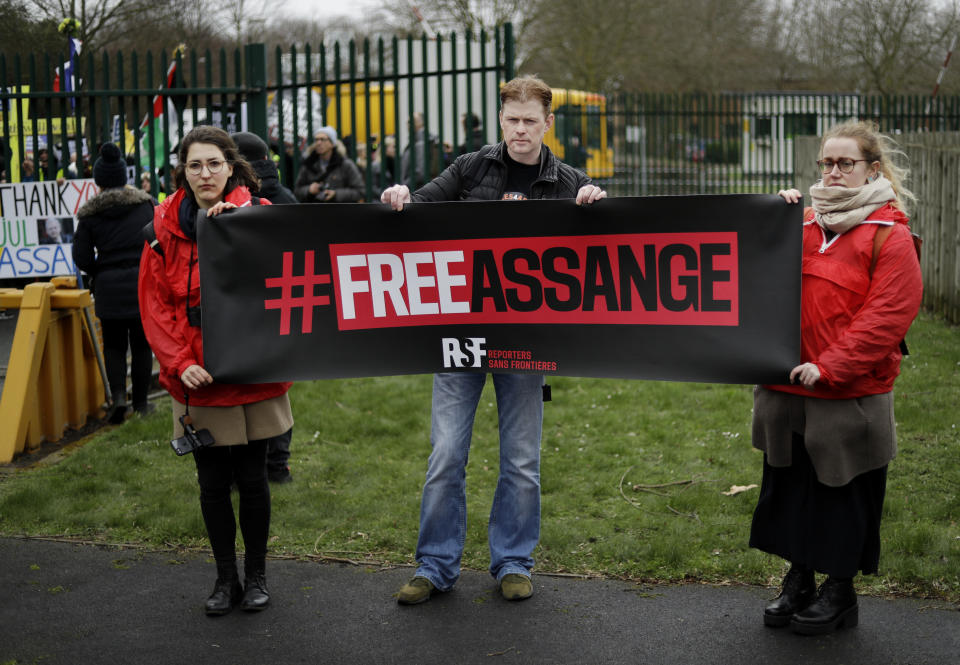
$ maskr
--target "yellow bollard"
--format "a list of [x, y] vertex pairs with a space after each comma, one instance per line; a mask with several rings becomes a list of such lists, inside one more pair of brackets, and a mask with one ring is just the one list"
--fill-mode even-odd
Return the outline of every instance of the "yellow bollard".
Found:
[[0, 404], [0, 463], [10, 463], [14, 454], [38, 447], [41, 442], [59, 440], [68, 426], [82, 427], [89, 416], [101, 417], [105, 391], [97, 360], [101, 341], [85, 325], [84, 310], [91, 305], [90, 291], [57, 287], [70, 285], [65, 279], [57, 283], [37, 283], [28, 285], [24, 290], [0, 289], [0, 308], [20, 308]]

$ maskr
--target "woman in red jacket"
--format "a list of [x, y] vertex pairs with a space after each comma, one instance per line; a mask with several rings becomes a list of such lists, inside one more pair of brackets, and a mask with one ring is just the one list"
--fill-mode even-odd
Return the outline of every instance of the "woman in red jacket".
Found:
[[[200, 488], [201, 509], [216, 562], [218, 574], [214, 590], [206, 602], [207, 615], [225, 615], [237, 604], [247, 611], [263, 610], [270, 600], [265, 581], [265, 561], [270, 515], [270, 496], [266, 472], [266, 452], [270, 441], [290, 430], [293, 421], [288, 397], [289, 383], [240, 385], [219, 383], [204, 369], [201, 329], [199, 277], [196, 234], [198, 212], [204, 211], [207, 217], [251, 204], [250, 191], [260, 184], [249, 164], [241, 158], [231, 137], [218, 127], [201, 126], [188, 133], [182, 140], [174, 176], [177, 191], [156, 208], [153, 226], [160, 248], [145, 247], [140, 263], [139, 298], [144, 331], [160, 365], [160, 382], [173, 398], [174, 437], [184, 436], [183, 415], [188, 415], [198, 430], [207, 429], [213, 435], [214, 445], [197, 448], [194, 454]], [[238, 575], [235, 549], [236, 527], [231, 499], [231, 485], [235, 482], [239, 490], [239, 521], [245, 549], [245, 581], [242, 587]]]
[[[876, 574], [880, 547], [879, 528], [885, 491], [887, 467], [896, 452], [892, 387], [901, 363], [900, 343], [920, 308], [922, 289], [920, 269], [904, 206], [916, 199], [902, 184], [906, 173], [892, 162], [893, 143], [866, 123], [847, 123], [831, 129], [822, 139], [819, 164], [823, 179], [810, 189], [813, 206], [804, 215], [801, 318], [801, 363], [789, 373], [790, 384], [758, 387], [755, 392], [752, 445], [764, 452], [762, 485], [752, 524], [750, 545], [790, 561], [780, 595], [765, 608], [765, 625], [791, 626], [796, 633], [819, 634], [858, 624], [858, 604], [852, 581], [857, 573]], [[789, 204], [801, 201], [801, 193], [794, 189], [778, 192]], [[818, 590], [815, 584], [815, 571], [828, 575]]]

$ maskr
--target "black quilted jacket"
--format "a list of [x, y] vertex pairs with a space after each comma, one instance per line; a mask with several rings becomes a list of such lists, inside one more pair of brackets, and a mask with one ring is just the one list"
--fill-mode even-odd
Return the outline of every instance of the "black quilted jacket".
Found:
[[[486, 146], [477, 151], [459, 156], [453, 163], [434, 179], [413, 193], [412, 200], [418, 202], [454, 201], [461, 200], [499, 200], [503, 196], [507, 171], [503, 157], [506, 146], [502, 143]], [[541, 162], [540, 175], [532, 186], [531, 199], [552, 199], [575, 198], [580, 188], [592, 181], [583, 173], [563, 163], [544, 145], [541, 150]]]

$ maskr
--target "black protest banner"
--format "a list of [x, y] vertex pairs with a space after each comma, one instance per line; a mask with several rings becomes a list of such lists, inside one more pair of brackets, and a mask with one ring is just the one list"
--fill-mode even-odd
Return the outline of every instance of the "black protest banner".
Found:
[[396, 212], [381, 204], [347, 204], [260, 206], [230, 211], [199, 224], [199, 245], [205, 366], [218, 381], [239, 383], [453, 371], [526, 372], [561, 375], [739, 383], [782, 383], [799, 360], [801, 208], [772, 195], [612, 198], [582, 208], [570, 200], [420, 203]]

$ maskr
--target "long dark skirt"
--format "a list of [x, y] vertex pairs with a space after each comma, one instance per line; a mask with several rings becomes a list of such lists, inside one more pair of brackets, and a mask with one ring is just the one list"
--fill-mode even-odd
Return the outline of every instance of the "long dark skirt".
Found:
[[886, 483], [887, 466], [861, 474], [842, 487], [830, 487], [819, 482], [800, 435], [793, 434], [792, 466], [775, 468], [769, 465], [765, 456], [760, 494], [753, 518], [749, 545], [792, 562], [835, 577], [851, 578], [861, 571], [865, 574], [875, 574], [878, 569], [880, 546], [879, 530]]

